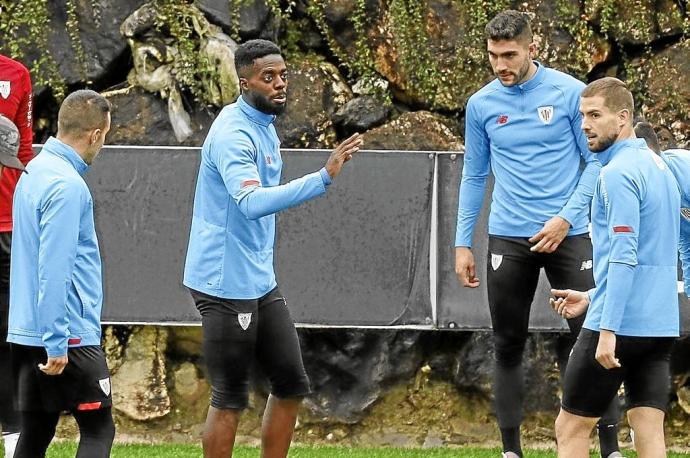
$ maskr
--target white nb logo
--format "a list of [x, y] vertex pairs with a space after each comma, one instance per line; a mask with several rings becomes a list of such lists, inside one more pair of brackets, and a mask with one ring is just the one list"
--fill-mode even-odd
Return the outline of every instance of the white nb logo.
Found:
[[580, 271], [588, 270], [592, 269], [593, 265], [593, 261], [591, 260], [586, 260], [588, 261], [583, 261], [581, 266]]
[[251, 322], [252, 313], [239, 313], [238, 316], [238, 321], [240, 325], [243, 330], [247, 330]]

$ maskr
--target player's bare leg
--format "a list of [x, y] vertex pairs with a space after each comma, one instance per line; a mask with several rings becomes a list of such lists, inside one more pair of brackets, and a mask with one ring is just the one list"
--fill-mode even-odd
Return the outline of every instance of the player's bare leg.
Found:
[[557, 439], [558, 455], [559, 458], [589, 458], [590, 435], [599, 418], [584, 417], [572, 414], [561, 409], [561, 410], [556, 420], [555, 427]]
[[663, 422], [664, 422], [664, 412], [658, 409], [649, 407], [638, 407], [629, 410], [627, 414], [630, 425], [635, 432], [635, 448], [640, 458], [666, 458], [666, 453]]
[[242, 411], [230, 409], [218, 409], [211, 406], [208, 412], [202, 440], [204, 454], [204, 458], [231, 458], [240, 417]]
[[270, 395], [267, 402], [263, 417], [262, 426], [262, 447], [261, 458], [283, 458], [287, 457], [295, 426], [298, 410], [301, 403], [301, 399], [281, 399], [273, 395]]

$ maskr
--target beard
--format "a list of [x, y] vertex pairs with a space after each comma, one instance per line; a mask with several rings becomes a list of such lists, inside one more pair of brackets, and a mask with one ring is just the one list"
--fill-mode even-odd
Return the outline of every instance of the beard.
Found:
[[602, 136], [597, 136], [598, 140], [590, 149], [590, 151], [597, 153], [601, 152], [609, 148], [616, 140], [619, 134], [615, 133], [609, 133], [608, 135]]
[[532, 60], [529, 58], [527, 58], [522, 66], [517, 73], [511, 71], [510, 74], [514, 76], [513, 83], [505, 83], [500, 80], [499, 74], [495, 72], [495, 76], [499, 78], [499, 80], [503, 86], [510, 87], [522, 83], [526, 75], [528, 74]]
[[283, 104], [277, 104], [272, 101], [266, 96], [255, 93], [250, 99], [252, 103], [258, 110], [268, 114], [275, 115], [277, 116], [281, 114], [286, 110], [287, 102]]

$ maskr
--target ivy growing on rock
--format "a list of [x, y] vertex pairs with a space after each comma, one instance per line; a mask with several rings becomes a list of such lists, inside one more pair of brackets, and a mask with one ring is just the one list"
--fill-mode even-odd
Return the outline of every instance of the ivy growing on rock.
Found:
[[64, 78], [60, 75], [56, 61], [48, 50], [48, 37], [49, 27], [45, 27], [50, 21], [50, 16], [48, 11], [47, 0], [25, 0], [21, 2], [16, 2], [12, 0], [0, 0], [0, 7], [2, 11], [0, 18], [0, 32], [5, 37], [12, 37], [12, 39], [4, 39], [0, 45], [1, 52], [21, 61], [25, 61], [27, 49], [34, 46], [45, 51], [30, 65], [34, 86], [46, 86], [52, 89], [53, 93], [58, 100], [64, 98], [66, 88]]

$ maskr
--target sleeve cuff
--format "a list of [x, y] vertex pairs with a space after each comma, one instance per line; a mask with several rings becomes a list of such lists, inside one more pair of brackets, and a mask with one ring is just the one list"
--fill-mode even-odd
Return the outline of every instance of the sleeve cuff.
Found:
[[575, 218], [575, 212], [572, 211], [568, 209], [563, 209], [562, 211], [557, 214], [557, 216], [561, 218], [567, 222], [570, 226], [572, 229], [572, 222]]
[[327, 186], [331, 184], [332, 183], [332, 179], [326, 170], [324, 166], [319, 172], [323, 181], [324, 185]]

